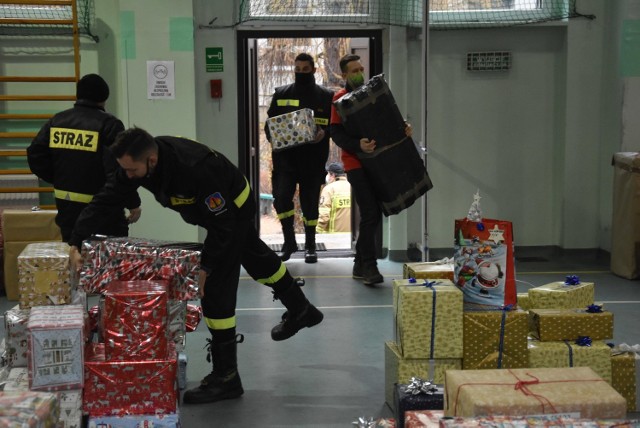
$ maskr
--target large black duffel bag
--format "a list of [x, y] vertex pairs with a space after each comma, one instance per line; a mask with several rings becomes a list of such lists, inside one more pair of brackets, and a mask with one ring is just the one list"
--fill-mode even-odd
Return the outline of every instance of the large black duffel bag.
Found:
[[405, 122], [383, 75], [377, 75], [355, 91], [350, 92], [334, 102], [337, 111], [347, 132], [352, 135], [365, 137], [376, 141], [376, 150], [372, 153], [357, 153], [382, 206], [383, 213], [387, 216], [398, 213], [410, 206], [433, 186], [421, 156], [412, 139], [405, 135]]

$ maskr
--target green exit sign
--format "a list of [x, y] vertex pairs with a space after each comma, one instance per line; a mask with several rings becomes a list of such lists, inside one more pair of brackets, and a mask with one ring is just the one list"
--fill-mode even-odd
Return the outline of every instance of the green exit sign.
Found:
[[206, 49], [206, 72], [223, 72], [223, 47], [211, 47]]

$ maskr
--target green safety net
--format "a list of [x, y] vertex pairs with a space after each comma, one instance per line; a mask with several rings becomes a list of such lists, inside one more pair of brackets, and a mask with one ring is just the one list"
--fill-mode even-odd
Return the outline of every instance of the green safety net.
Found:
[[[68, 20], [73, 18], [72, 6], [49, 4], [44, 5], [24, 4], [0, 4], [0, 36], [27, 36], [31, 35], [48, 36], [72, 36], [73, 26], [58, 23], [59, 20]], [[88, 36], [97, 41], [97, 37], [93, 34], [92, 30], [95, 24], [95, 0], [76, 0], [78, 28], [79, 34]], [[29, 19], [43, 21], [36, 24], [26, 23]], [[23, 20], [24, 23], [17, 24], [9, 20]]]
[[[236, 24], [254, 21], [308, 22], [392, 25], [414, 27], [422, 27], [424, 0], [241, 0]], [[583, 17], [593, 19], [593, 16], [580, 13], [576, 10], [576, 0], [429, 0], [429, 25], [431, 29], [454, 29], [487, 28], [529, 24]]]

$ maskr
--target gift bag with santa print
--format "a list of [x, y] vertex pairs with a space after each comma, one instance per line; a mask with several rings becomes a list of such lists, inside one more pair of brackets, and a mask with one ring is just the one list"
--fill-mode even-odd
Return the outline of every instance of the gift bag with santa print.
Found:
[[516, 303], [516, 291], [512, 225], [510, 221], [482, 218], [479, 201], [480, 197], [478, 191], [474, 196], [474, 200], [466, 218], [455, 220], [454, 269], [455, 284], [463, 291], [465, 310], [497, 310]]

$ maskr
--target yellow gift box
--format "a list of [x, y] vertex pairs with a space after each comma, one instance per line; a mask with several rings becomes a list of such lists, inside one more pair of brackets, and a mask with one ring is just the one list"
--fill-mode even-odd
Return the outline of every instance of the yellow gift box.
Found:
[[397, 291], [396, 336], [401, 355], [405, 358], [461, 358], [463, 346], [462, 330], [463, 293], [448, 280], [434, 282], [431, 286], [416, 285], [408, 286], [398, 286]]
[[577, 309], [531, 309], [529, 313], [532, 330], [531, 328], [532, 335], [541, 341], [549, 341], [576, 340], [582, 336], [587, 336], [594, 340], [611, 339], [613, 336], [613, 324], [614, 318], [613, 313], [606, 311], [591, 313], [584, 309]]
[[530, 337], [528, 341], [529, 361], [529, 367], [536, 368], [586, 367], [590, 367], [602, 378], [609, 383], [611, 383], [611, 349], [604, 341], [593, 341], [590, 346], [581, 346], [573, 342], [566, 341], [542, 342]]
[[530, 308], [568, 309], [575, 308], [585, 308], [594, 303], [594, 282], [584, 282], [574, 285], [568, 285], [563, 282], [554, 282], [542, 286], [529, 289], [528, 293], [530, 300]]
[[640, 409], [639, 395], [637, 390], [640, 385], [639, 378], [640, 372], [637, 367], [640, 362], [639, 356], [634, 352], [620, 352], [612, 350], [611, 358], [612, 384], [613, 388], [621, 394], [626, 399], [628, 412], [634, 412]]
[[453, 281], [454, 279], [454, 263], [444, 263], [435, 261], [433, 262], [427, 262], [405, 263], [403, 266], [403, 278], [428, 279], [447, 279]]
[[445, 416], [457, 416], [470, 417], [496, 414], [515, 416], [562, 413], [578, 413], [580, 418], [624, 419], [626, 415], [626, 403], [624, 398], [609, 385], [589, 367], [575, 367], [573, 368], [537, 368], [474, 370], [447, 370], [445, 377]]
[[524, 310], [528, 310], [531, 308], [529, 295], [528, 292], [526, 293], [517, 293], [517, 304], [518, 308]]
[[69, 304], [71, 300], [71, 287], [69, 257], [69, 246], [63, 242], [43, 242], [28, 244], [17, 258], [19, 281], [18, 287], [19, 293], [20, 309], [27, 309], [35, 306], [58, 305]]
[[528, 316], [526, 312], [521, 310], [507, 311], [465, 312], [463, 318], [463, 369], [482, 369], [515, 368], [528, 367], [527, 335], [528, 331]]
[[461, 359], [411, 359], [403, 358], [396, 343], [391, 341], [385, 342], [385, 399], [393, 411], [394, 401], [394, 383], [409, 384], [412, 377], [416, 377], [426, 380], [431, 380], [433, 383], [440, 384], [444, 383], [445, 375], [446, 370], [463, 368]]

